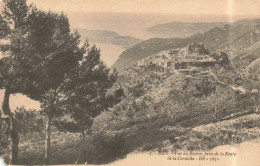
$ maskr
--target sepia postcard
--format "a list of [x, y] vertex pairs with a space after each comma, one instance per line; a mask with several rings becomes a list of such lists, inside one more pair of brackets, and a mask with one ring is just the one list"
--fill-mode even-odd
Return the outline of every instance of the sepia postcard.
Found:
[[0, 0], [0, 166], [11, 165], [100, 165], [123, 166], [260, 166], [260, 0], [105, 0]]

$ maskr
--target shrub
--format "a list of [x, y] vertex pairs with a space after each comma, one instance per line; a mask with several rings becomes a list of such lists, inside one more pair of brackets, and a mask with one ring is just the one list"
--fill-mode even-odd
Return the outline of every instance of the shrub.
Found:
[[140, 83], [135, 86], [129, 89], [129, 91], [135, 98], [136, 96], [136, 98], [141, 96], [144, 95], [144, 87], [143, 83]]
[[125, 140], [123, 136], [117, 133], [109, 133], [101, 132], [95, 134], [86, 141], [84, 147], [83, 151], [80, 158], [79, 163], [84, 163], [86, 162], [92, 164], [102, 164], [111, 162], [125, 157], [129, 151], [126, 144]]

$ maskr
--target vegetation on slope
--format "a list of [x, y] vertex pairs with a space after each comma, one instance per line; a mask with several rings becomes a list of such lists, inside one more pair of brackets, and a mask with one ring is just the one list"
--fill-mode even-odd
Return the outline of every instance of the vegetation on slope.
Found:
[[[252, 45], [260, 39], [260, 33], [258, 33], [260, 24], [259, 19], [254, 19], [249, 22], [247, 21], [239, 21], [234, 23], [230, 25], [226, 24], [223, 28], [216, 27], [204, 33], [194, 35], [188, 38], [181, 39], [177, 38], [170, 38], [166, 39], [156, 38], [150, 39], [133, 46], [122, 53], [118, 60], [117, 60], [113, 66], [118, 70], [121, 71], [128, 68], [136, 62], [161, 51], [176, 48], [180, 48], [184, 47], [188, 44], [194, 42], [200, 43], [201, 42], [205, 44], [208, 49], [212, 52], [218, 49], [228, 49], [226, 50], [234, 49], [243, 50], [241, 49], [246, 48]], [[249, 40], [251, 36], [254, 36], [253, 40]]]
[[[259, 135], [249, 135], [245, 133], [252, 128], [256, 128], [260, 125], [257, 121], [258, 116], [250, 116], [256, 111], [254, 94], [249, 92], [256, 86], [249, 80], [244, 78], [239, 74], [230, 66], [222, 66], [218, 64], [212, 68], [205, 68], [198, 73], [188, 74], [162, 72], [156, 68], [150, 67], [141, 67], [133, 66], [122, 72], [116, 86], [122, 86], [126, 95], [123, 100], [109, 111], [103, 113], [94, 120], [93, 131], [111, 131], [120, 133], [124, 133], [129, 151], [138, 150], [144, 151], [149, 150], [174, 150], [178, 149], [195, 150], [208, 150], [220, 145], [232, 143], [239, 143], [245, 140], [257, 138]], [[235, 123], [230, 122], [235, 118], [240, 119], [245, 119], [241, 124], [239, 120]], [[242, 87], [247, 90], [245, 93], [233, 87]], [[204, 130], [197, 131], [198, 126]], [[204, 127], [209, 125], [210, 127]]]
[[[56, 128], [52, 128], [53, 133], [52, 138], [52, 149], [58, 149], [53, 152], [51, 163], [56, 164], [72, 164], [78, 159], [78, 163], [101, 164], [108, 163], [124, 157], [130, 152], [135, 151], [148, 151], [155, 150], [161, 152], [165, 151], [184, 150], [209, 150], [219, 145], [238, 143], [248, 140], [259, 138], [256, 132], [249, 134], [248, 131], [259, 129], [259, 113], [255, 112], [255, 94], [248, 92], [255, 87], [250, 79], [246, 79], [234, 70], [231, 65], [226, 63], [204, 68], [195, 73], [164, 72], [155, 67], [143, 67], [133, 66], [119, 74], [117, 81], [110, 91], [120, 88], [124, 89], [124, 96], [121, 102], [96, 117], [90, 131], [87, 134], [85, 144], [80, 145], [80, 134], [58, 132]], [[21, 137], [20, 151], [22, 164], [42, 164], [44, 152], [44, 133], [39, 133], [31, 131], [31, 138], [24, 136]], [[241, 87], [247, 90], [245, 94], [233, 87]], [[8, 150], [4, 152], [4, 157], [8, 160]], [[83, 149], [79, 154], [78, 150], [80, 147]]]

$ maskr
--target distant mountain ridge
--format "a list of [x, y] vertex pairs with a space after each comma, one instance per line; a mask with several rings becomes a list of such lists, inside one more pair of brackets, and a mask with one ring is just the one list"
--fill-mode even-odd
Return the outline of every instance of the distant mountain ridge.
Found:
[[158, 37], [165, 38], [171, 38], [176, 37], [180, 38], [189, 37], [197, 33], [202, 33], [207, 31], [215, 27], [221, 27], [228, 23], [226, 22], [198, 22], [194, 23], [180, 22], [170, 22], [168, 23], [155, 25], [146, 29], [154, 35]]
[[77, 29], [79, 28], [75, 29], [80, 33], [82, 39], [88, 39], [92, 42], [106, 43], [110, 44], [119, 45], [125, 47], [129, 47], [142, 41], [139, 39], [134, 38], [129, 36], [122, 36], [114, 32], [105, 30], [97, 30], [81, 29]]
[[[205, 44], [207, 49], [210, 51], [214, 51], [218, 49], [223, 49], [228, 52], [231, 50], [236, 50], [236, 52], [241, 52], [239, 51], [251, 46], [258, 41], [260, 41], [260, 19], [249, 19], [247, 20], [242, 20], [235, 22], [232, 24], [227, 24], [222, 27], [215, 27], [204, 33], [194, 35], [188, 38], [154, 38], [147, 40], [135, 45], [123, 52], [113, 66], [119, 71], [121, 71], [129, 67], [138, 61], [144, 58], [157, 53], [161, 51], [170, 49], [179, 48], [185, 47], [186, 45], [194, 42], [199, 43], [201, 42]], [[233, 56], [234, 57], [238, 55], [237, 53], [234, 53]]]

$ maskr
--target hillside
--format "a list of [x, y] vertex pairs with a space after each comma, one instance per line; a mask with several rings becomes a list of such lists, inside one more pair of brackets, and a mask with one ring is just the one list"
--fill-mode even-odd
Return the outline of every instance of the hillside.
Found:
[[[255, 105], [253, 95], [250, 91], [254, 87], [249, 80], [245, 79], [230, 66], [221, 63], [210, 67], [206, 67], [199, 70], [195, 73], [183, 73], [179, 71], [171, 72], [159, 70], [158, 68], [152, 66], [148, 67], [142, 67], [135, 65], [120, 73], [118, 78], [112, 89], [122, 87], [125, 94], [122, 99], [118, 104], [96, 117], [93, 125], [91, 129], [92, 133], [87, 136], [79, 162], [81, 164], [106, 164], [123, 158], [128, 154], [132, 152], [157, 152], [190, 151], [208, 151], [222, 145], [229, 145], [238, 144], [252, 140], [259, 139], [260, 116], [259, 112], [255, 112]], [[53, 128], [51, 147], [58, 150], [53, 151], [51, 160], [53, 164], [74, 164], [79, 156], [78, 150], [83, 147], [80, 143], [80, 134], [60, 132]], [[20, 142], [20, 164], [29, 165], [39, 165], [43, 163], [44, 155], [44, 142], [45, 134], [43, 129], [42, 132], [31, 132], [26, 135], [21, 135]], [[10, 148], [0, 149], [5, 161], [9, 161], [10, 157]], [[246, 89], [245, 94], [238, 89]], [[25, 118], [26, 125], [28, 120]], [[216, 54], [211, 52], [212, 55]]]
[[249, 74], [254, 74], [258, 79], [259, 81], [260, 77], [260, 58], [259, 58], [255, 60], [248, 65], [247, 65], [246, 69], [251, 73]]
[[195, 23], [177, 22], [170, 22], [168, 23], [155, 25], [151, 27], [147, 28], [147, 30], [155, 36], [162, 38], [180, 38], [189, 37], [193, 35], [198, 33], [202, 33], [207, 31], [215, 27], [222, 27], [226, 24], [228, 23], [224, 22], [199, 22]]
[[129, 47], [138, 43], [142, 40], [127, 36], [120, 36], [120, 35], [116, 33], [111, 31], [101, 30], [95, 30], [81, 29], [77, 29], [81, 36], [81, 37], [83, 40], [88, 39], [92, 42], [106, 43], [110, 44], [119, 45], [125, 47]]
[[177, 150], [186, 150], [190, 151], [203, 150], [210, 150], [219, 145], [234, 144], [238, 144], [249, 139], [259, 138], [259, 134], [247, 134], [254, 129], [258, 130], [259, 124], [259, 113], [255, 113], [254, 101], [251, 89], [255, 88], [251, 81], [242, 77], [232, 66], [220, 63], [210, 67], [205, 67], [200, 69], [195, 73], [184, 73], [177, 69], [174, 73], [163, 71], [154, 66], [140, 66], [136, 65], [132, 66], [120, 73], [118, 80], [114, 87], [123, 87], [125, 95], [121, 102], [108, 111], [103, 113], [95, 119], [93, 130], [97, 131], [101, 128], [107, 132], [117, 132], [123, 135], [126, 140], [129, 151], [157, 151], [169, 152]]
[[[194, 42], [201, 43], [199, 42], [205, 43], [207, 48], [211, 51], [214, 51], [218, 49], [227, 49], [227, 51], [231, 49], [237, 49], [241, 50], [248, 47], [256, 42], [260, 39], [260, 33], [258, 33], [260, 24], [259, 19], [256, 19], [248, 21], [246, 20], [236, 22], [231, 25], [226, 24], [223, 28], [216, 27], [204, 33], [194, 35], [188, 38], [171, 38], [167, 39], [157, 38], [150, 39], [137, 44], [123, 52], [113, 66], [118, 70], [121, 71], [129, 67], [138, 61], [146, 57], [159, 52], [165, 50], [176, 48], [181, 48], [185, 46], [190, 43]], [[250, 39], [253, 35], [253, 40]]]
[[[157, 66], [153, 65], [145, 66], [136, 64], [121, 72], [112, 88], [108, 91], [112, 91], [122, 87], [124, 95], [120, 99], [119, 103], [110, 108], [94, 118], [93, 125], [86, 136], [86, 143], [80, 144], [80, 134], [76, 133], [65, 132], [57, 127], [52, 127], [52, 148], [57, 150], [53, 151], [51, 161], [54, 165], [65, 164], [75, 164], [75, 160], [80, 164], [105, 164], [117, 161], [132, 152], [162, 152], [187, 151], [191, 152], [198, 151], [208, 151], [222, 145], [235, 145], [249, 141], [259, 139], [260, 115], [256, 108], [259, 96], [257, 93], [252, 93], [252, 89], [259, 88], [259, 81], [258, 79], [256, 85], [252, 79], [245, 78], [229, 63], [228, 54], [219, 51], [209, 52], [199, 44], [193, 44], [197, 47], [187, 47], [176, 49], [179, 50], [176, 57], [184, 55], [187, 59], [192, 56], [205, 57], [206, 55], [218, 60], [214, 65], [206, 66], [188, 66], [192, 70], [186, 71], [181, 68], [176, 68], [172, 71], [168, 70], [162, 70]], [[39, 165], [44, 163], [44, 147], [45, 129], [39, 131], [32, 129], [29, 133], [21, 135], [19, 148], [20, 164], [29, 165]], [[2, 155], [6, 161], [10, 161], [10, 147], [0, 149]], [[33, 118], [30, 122], [26, 113], [22, 121], [29, 126], [36, 124]], [[253, 67], [257, 67], [259, 59], [255, 59], [248, 66]], [[258, 47], [254, 45], [247, 50], [253, 50]], [[43, 122], [38, 126], [44, 128]], [[25, 125], [19, 125], [25, 128], [29, 128]], [[155, 56], [158, 60], [163, 57]], [[78, 153], [80, 148], [83, 153]], [[196, 49], [200, 47], [203, 51]], [[205, 59], [210, 60], [207, 56]]]

